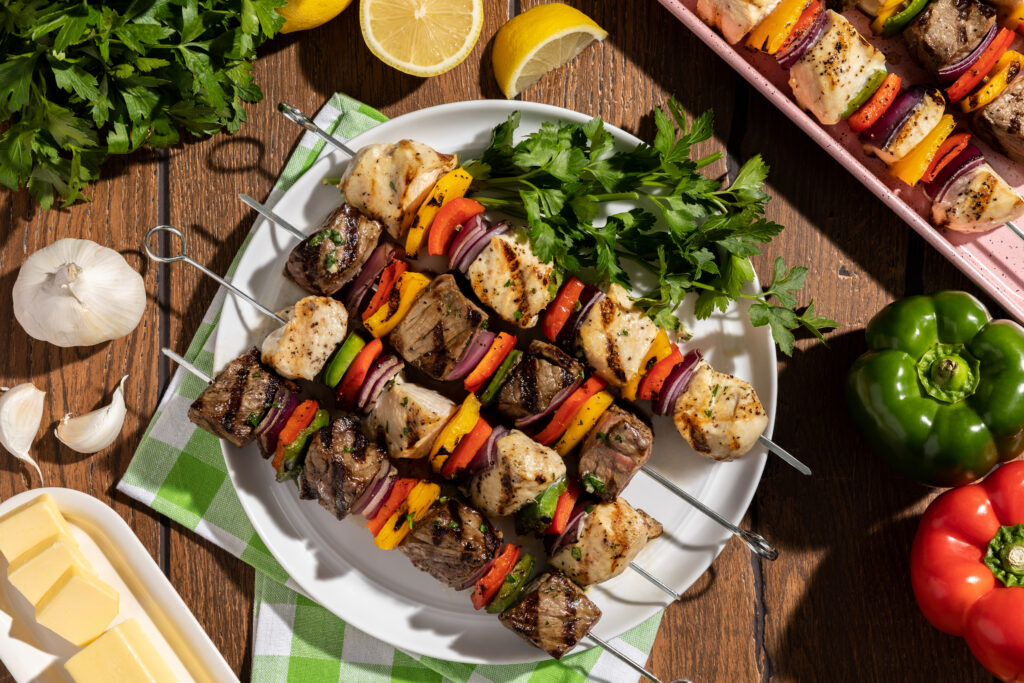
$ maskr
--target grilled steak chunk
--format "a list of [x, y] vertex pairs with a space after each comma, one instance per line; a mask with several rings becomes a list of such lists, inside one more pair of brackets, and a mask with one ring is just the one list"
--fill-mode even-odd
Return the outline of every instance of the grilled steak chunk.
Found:
[[282, 378], [278, 374], [261, 363], [259, 351], [253, 348], [227, 365], [191, 405], [187, 415], [194, 424], [239, 447], [245, 446], [255, 438], [256, 429], [272, 403], [280, 386], [297, 393], [299, 389], [295, 384]]
[[449, 373], [484, 322], [486, 316], [481, 309], [461, 293], [452, 274], [444, 274], [434, 279], [413, 304], [406, 316], [389, 336], [389, 341], [408, 364], [420, 369], [434, 379], [441, 380]]
[[[653, 435], [649, 426], [633, 413], [613, 405], [608, 408], [588, 434], [583, 443], [580, 455], [579, 474], [588, 490], [606, 501], [614, 500], [628, 484], [637, 471], [650, 459], [653, 443]], [[599, 479], [603, 487], [595, 487], [587, 482], [588, 477]]]
[[357, 420], [347, 416], [337, 419], [316, 434], [311, 441], [298, 482], [300, 498], [318, 500], [321, 506], [340, 519], [346, 516], [349, 509], [373, 482], [380, 468], [389, 466], [384, 453], [368, 441], [361, 431]]
[[952, 65], [966, 58], [977, 47], [996, 21], [996, 11], [992, 6], [980, 0], [935, 0], [916, 16], [903, 34], [910, 53], [920, 64], [933, 73], [937, 73], [941, 68]]
[[380, 223], [365, 216], [345, 202], [326, 218], [321, 229], [301, 242], [291, 253], [286, 264], [286, 274], [304, 289], [319, 295], [331, 296], [358, 274], [376, 245], [383, 229]]
[[502, 387], [498, 396], [498, 410], [504, 415], [514, 418], [526, 417], [544, 411], [559, 392], [575, 383], [583, 374], [583, 365], [557, 347], [539, 340], [535, 340], [530, 343], [528, 352], [519, 362], [508, 381]]
[[584, 593], [560, 571], [543, 573], [527, 586], [519, 603], [503, 612], [499, 617], [501, 623], [531, 644], [545, 651], [555, 659], [559, 659], [574, 648], [577, 643], [590, 632], [601, 616], [601, 611]]
[[976, 132], [995, 148], [1001, 151], [1015, 161], [1024, 163], [1024, 76], [1018, 73], [1016, 78], [995, 100], [980, 110], [973, 118], [973, 126]]
[[416, 526], [399, 548], [414, 566], [449, 586], [458, 590], [465, 588], [487, 564], [495, 558], [502, 544], [501, 532], [493, 528], [482, 513], [450, 497], [445, 503], [438, 502]]

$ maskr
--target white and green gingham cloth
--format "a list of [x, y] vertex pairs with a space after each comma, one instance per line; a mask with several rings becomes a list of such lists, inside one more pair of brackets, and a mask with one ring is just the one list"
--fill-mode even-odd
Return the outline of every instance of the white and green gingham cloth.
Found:
[[[616, 682], [638, 679], [638, 675], [615, 657], [597, 648], [564, 658], [519, 665], [471, 665], [411, 655], [355, 629], [302, 594], [265, 546], [246, 517], [229, 478], [218, 439], [188, 422], [187, 408], [206, 386], [203, 381], [178, 368], [117, 489], [183, 525], [255, 567], [254, 631], [252, 681], [334, 682], [429, 681], [547, 683], [590, 680]], [[335, 94], [315, 117], [316, 124], [340, 138], [348, 139], [386, 120], [381, 113], [345, 95]], [[199, 368], [213, 375], [214, 335], [225, 296], [223, 289], [214, 298], [184, 357]], [[322, 154], [325, 144], [309, 132], [300, 141], [266, 202], [271, 208], [282, 195]], [[647, 661], [660, 621], [660, 613], [612, 642], [616, 647], [640, 663]], [[229, 280], [249, 240], [245, 240], [228, 273]]]

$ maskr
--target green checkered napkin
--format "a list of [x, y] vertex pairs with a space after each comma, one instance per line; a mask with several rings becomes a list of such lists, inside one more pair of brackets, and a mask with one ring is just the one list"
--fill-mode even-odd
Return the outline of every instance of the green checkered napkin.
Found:
[[[355, 629], [302, 594], [257, 535], [244, 512], [229, 479], [218, 439], [187, 421], [188, 406], [202, 391], [206, 383], [178, 368], [120, 484], [118, 489], [210, 540], [256, 568], [254, 618], [253, 681], [327, 681], [458, 681], [466, 683], [576, 681], [593, 680], [614, 682], [637, 679], [637, 675], [617, 658], [597, 648], [555, 661], [518, 665], [469, 665], [410, 655]], [[315, 117], [316, 124], [341, 138], [350, 138], [386, 120], [381, 113], [345, 95], [335, 94]], [[270, 207], [320, 157], [325, 144], [308, 132], [290, 157], [266, 204]], [[215, 297], [184, 357], [199, 368], [213, 374], [214, 334], [226, 293], [222, 289]], [[660, 613], [612, 642], [615, 646], [638, 662], [646, 662], [660, 621]], [[228, 272], [229, 279], [249, 240], [245, 240]]]

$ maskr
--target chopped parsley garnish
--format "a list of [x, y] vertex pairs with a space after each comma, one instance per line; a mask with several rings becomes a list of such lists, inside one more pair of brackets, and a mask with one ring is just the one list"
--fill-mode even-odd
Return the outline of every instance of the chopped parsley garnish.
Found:
[[447, 526], [451, 529], [458, 529], [461, 527], [460, 526], [459, 522], [453, 519], [448, 522]]
[[522, 311], [517, 310], [516, 312], [515, 310], [514, 317], [513, 315], [515, 321], [519, 321], [523, 316], [523, 315]]
[[709, 418], [712, 416], [712, 410], [714, 403], [715, 399], [720, 388], [720, 385], [717, 384], [712, 387], [711, 394], [711, 398], [709, 399], [708, 408], [704, 412], [705, 416]]
[[581, 478], [585, 489], [588, 493], [593, 493], [598, 495], [602, 495], [606, 489], [605, 483], [598, 477], [591, 473], [588, 473]]
[[591, 504], [586, 506], [585, 511], [588, 514], [592, 513], [593, 509], [594, 511], [594, 506], [595, 505]]
[[485, 523], [481, 523], [479, 529], [481, 533], [487, 533], [489, 530], [489, 526]]
[[248, 414], [246, 419], [246, 423], [254, 428], [258, 428], [262, 416], [254, 412]]
[[324, 266], [326, 270], [333, 272], [336, 270], [336, 266], [338, 262], [337, 256], [332, 252], [328, 252], [324, 257]]
[[608, 434], [604, 432], [596, 432], [596, 437], [600, 440], [606, 443], [608, 443]]
[[504, 284], [503, 286], [506, 288], [511, 287], [512, 283], [512, 279], [508, 279]]
[[409, 399], [408, 396], [404, 396], [401, 403], [402, 407], [406, 407], [408, 404]]
[[582, 557], [582, 553], [579, 547], [574, 545], [571, 550], [571, 555], [575, 560], [580, 561]]

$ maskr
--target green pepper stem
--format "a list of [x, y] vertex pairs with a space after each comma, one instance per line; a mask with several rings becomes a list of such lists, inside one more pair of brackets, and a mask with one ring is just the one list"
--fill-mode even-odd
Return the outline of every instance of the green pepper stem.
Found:
[[985, 555], [984, 562], [996, 578], [1000, 580], [1005, 586], [1024, 586], [1024, 523], [1010, 526], [1001, 526], [989, 544]]
[[1009, 572], [1016, 574], [1024, 575], [1024, 540], [1007, 545], [1004, 547], [1000, 554], [1003, 566]]

